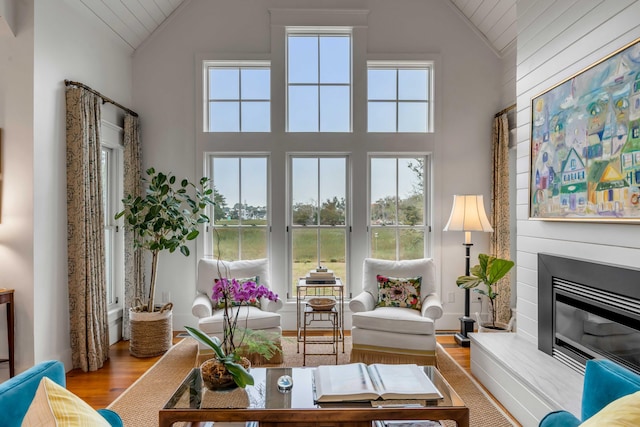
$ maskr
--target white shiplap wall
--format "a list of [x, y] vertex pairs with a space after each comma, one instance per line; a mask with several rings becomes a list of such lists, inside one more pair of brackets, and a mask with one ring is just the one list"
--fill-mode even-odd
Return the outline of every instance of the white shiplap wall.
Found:
[[519, 0], [517, 4], [518, 22], [517, 71], [517, 173], [517, 282], [518, 334], [537, 344], [537, 254], [543, 252], [576, 257], [591, 260], [622, 265], [638, 266], [640, 258], [640, 225], [573, 222], [553, 222], [528, 220], [529, 180], [529, 140], [531, 112], [530, 108], [531, 98], [589, 66], [598, 60], [640, 37], [640, 1], [626, 0]]

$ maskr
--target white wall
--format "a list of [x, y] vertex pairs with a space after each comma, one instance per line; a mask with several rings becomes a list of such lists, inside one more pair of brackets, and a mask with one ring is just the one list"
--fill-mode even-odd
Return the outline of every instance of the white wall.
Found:
[[537, 344], [537, 253], [543, 252], [561, 255], [568, 255], [594, 261], [637, 267], [640, 256], [640, 242], [637, 225], [621, 224], [550, 222], [528, 220], [529, 149], [530, 121], [531, 115], [530, 106], [531, 98], [587, 67], [602, 58], [640, 37], [640, 2], [627, 0], [607, 1], [582, 0], [578, 1], [519, 0], [517, 5], [518, 17], [517, 90], [518, 101], [517, 160], [518, 181], [517, 200], [517, 253], [518, 333]]
[[[33, 364], [34, 358], [34, 316], [33, 261], [34, 245], [33, 212], [34, 201], [32, 195], [34, 177], [33, 142], [34, 129], [33, 78], [34, 10], [32, 1], [18, 2], [16, 34], [4, 33], [0, 38], [0, 126], [2, 130], [1, 157], [2, 183], [0, 225], [0, 287], [15, 289], [16, 353], [16, 369], [21, 370]], [[5, 305], [0, 312], [0, 358], [7, 358]], [[8, 377], [8, 364], [1, 364], [3, 376]]]
[[[434, 205], [433, 242], [442, 284], [442, 294], [455, 293], [456, 302], [445, 307], [445, 317], [436, 325], [440, 329], [458, 329], [458, 318], [462, 314], [464, 293], [455, 286], [455, 278], [464, 272], [463, 233], [441, 231], [449, 215], [453, 193], [479, 193], [489, 200], [491, 123], [494, 113], [503, 107], [501, 80], [502, 61], [462, 22], [446, 3], [440, 0], [337, 0], [320, 2], [307, 0], [192, 0], [136, 50], [133, 60], [133, 84], [135, 107], [141, 116], [144, 164], [195, 179], [202, 176], [201, 147], [216, 148], [216, 138], [196, 131], [198, 108], [197, 58], [207, 54], [234, 57], [251, 54], [268, 56], [282, 50], [282, 46], [271, 46], [272, 31], [268, 9], [309, 8], [369, 9], [365, 43], [368, 56], [387, 54], [423, 54], [437, 56], [436, 95], [436, 133], [425, 136], [422, 150], [433, 149], [435, 158], [434, 171]], [[174, 330], [195, 322], [189, 310], [195, 290], [196, 255], [187, 259], [177, 254], [161, 254], [157, 295], [170, 291], [174, 304]], [[276, 146], [279, 138], [284, 138], [281, 106], [275, 99], [283, 99], [283, 94], [274, 95], [274, 132], [264, 136], [264, 147]], [[362, 129], [345, 139], [342, 149], [356, 153], [368, 150]], [[474, 235], [473, 257], [488, 249], [488, 235]], [[272, 251], [282, 253], [286, 243], [282, 232], [272, 234]], [[273, 283], [283, 283], [285, 263], [279, 262], [273, 266]], [[361, 245], [351, 251], [356, 273], [365, 248]], [[283, 229], [283, 215], [274, 215], [274, 230]], [[354, 70], [356, 84], [364, 78], [363, 70]], [[280, 64], [273, 67], [276, 79], [283, 77]], [[353, 223], [364, 224], [365, 217], [359, 216]], [[295, 324], [285, 319], [285, 326]], [[284, 213], [284, 207], [273, 207]], [[284, 86], [279, 79], [275, 86]]]
[[[62, 359], [69, 369], [70, 356], [67, 283], [66, 232], [66, 145], [64, 79], [79, 81], [125, 105], [131, 104], [132, 69], [131, 64], [131, 49], [109, 31], [101, 26], [95, 26], [94, 21], [81, 10], [70, 6], [66, 0], [36, 0], [35, 16], [36, 35], [35, 42], [34, 86], [35, 90], [34, 127], [34, 181], [39, 184], [34, 187], [34, 261], [35, 355], [36, 361], [48, 358]], [[103, 118], [115, 120], [116, 113], [113, 106], [105, 104]]]
[[[2, 221], [0, 225], [0, 287], [16, 288], [16, 354], [17, 370], [21, 371], [36, 362], [47, 359], [60, 359], [70, 370], [69, 315], [67, 288], [66, 231], [66, 159], [64, 79], [78, 80], [125, 104], [131, 103], [131, 49], [105, 29], [94, 26], [87, 16], [64, 0], [18, 1], [18, 22], [15, 38], [6, 34], [0, 44], [0, 125], [3, 129], [2, 158], [3, 183], [2, 198]], [[104, 117], [116, 120], [116, 111], [106, 106]], [[4, 317], [0, 316], [0, 330], [5, 331]]]

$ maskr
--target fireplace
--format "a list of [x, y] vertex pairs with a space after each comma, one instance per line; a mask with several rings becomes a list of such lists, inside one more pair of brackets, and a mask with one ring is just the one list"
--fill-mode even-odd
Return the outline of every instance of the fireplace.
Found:
[[585, 361], [595, 358], [604, 358], [612, 360], [640, 373], [640, 270], [629, 267], [597, 263], [578, 259], [545, 254], [538, 254], [538, 348], [576, 370], [584, 373]]

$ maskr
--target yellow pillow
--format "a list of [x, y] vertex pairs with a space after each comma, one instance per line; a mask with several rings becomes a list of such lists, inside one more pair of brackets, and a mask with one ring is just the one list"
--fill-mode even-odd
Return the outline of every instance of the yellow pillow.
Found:
[[22, 426], [78, 426], [97, 427], [101, 426], [110, 427], [110, 424], [94, 409], [78, 397], [63, 387], [46, 377], [42, 377], [34, 398], [25, 416]]
[[604, 426], [611, 427], [631, 427], [640, 426], [640, 391], [620, 398], [610, 403], [597, 413], [579, 426], [581, 427], [600, 427]]

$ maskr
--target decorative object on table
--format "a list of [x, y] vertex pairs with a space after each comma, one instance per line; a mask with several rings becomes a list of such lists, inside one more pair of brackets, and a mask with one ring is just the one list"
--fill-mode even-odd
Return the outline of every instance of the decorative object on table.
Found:
[[336, 300], [332, 298], [312, 298], [307, 301], [307, 304], [315, 311], [327, 311], [332, 310], [336, 303]]
[[[465, 247], [465, 276], [470, 275], [470, 248], [473, 244], [471, 242], [471, 231], [493, 232], [493, 230], [485, 212], [482, 195], [454, 195], [453, 204], [449, 220], [445, 226], [443, 231], [465, 231], [465, 241], [463, 244]], [[458, 344], [464, 347], [470, 346], [470, 341], [468, 337], [468, 333], [473, 331], [474, 320], [470, 316], [470, 293], [469, 289], [465, 289], [465, 297], [464, 316], [459, 319], [461, 328], [459, 333], [455, 334], [455, 339]]]
[[[124, 217], [124, 226], [131, 229], [135, 237], [134, 245], [151, 251], [151, 275], [147, 302], [130, 308], [131, 326], [130, 349], [131, 354], [138, 357], [148, 357], [160, 354], [168, 350], [172, 343], [171, 306], [168, 310], [166, 305], [160, 310], [162, 314], [154, 313], [157, 308], [154, 303], [159, 252], [166, 249], [171, 253], [178, 250], [185, 256], [189, 256], [190, 251], [186, 243], [197, 238], [201, 224], [208, 223], [209, 219], [204, 212], [207, 207], [214, 204], [212, 198], [213, 190], [208, 185], [209, 179], [203, 176], [196, 185], [185, 179], [178, 182], [174, 175], [157, 172], [153, 167], [146, 170], [148, 178], [143, 180], [147, 185], [145, 197], [134, 197], [128, 194], [122, 201], [125, 209], [115, 215], [115, 220]], [[137, 342], [152, 333], [162, 337], [148, 342], [141, 346]]]
[[[498, 297], [497, 286], [498, 281], [504, 277], [511, 269], [514, 265], [514, 261], [499, 258], [485, 254], [479, 254], [479, 264], [474, 266], [467, 275], [458, 277], [456, 284], [461, 288], [467, 290], [471, 289], [475, 292], [485, 296], [489, 299], [490, 305], [489, 322], [485, 323], [479, 322], [481, 327], [485, 329], [498, 330], [508, 330], [508, 325], [496, 321], [496, 304], [495, 299]], [[477, 288], [480, 284], [484, 284], [487, 290]]]
[[399, 400], [413, 400], [419, 406], [424, 406], [425, 400], [436, 400], [443, 399], [443, 396], [431, 379], [425, 373], [424, 368], [414, 364], [377, 364], [352, 363], [344, 365], [321, 365], [314, 370], [313, 375], [315, 389], [314, 400], [318, 402], [356, 402], [380, 400], [390, 400], [397, 404]]
[[618, 221], [640, 222], [640, 155], [640, 38], [531, 99], [531, 115], [530, 218], [549, 220]]
[[283, 375], [278, 378], [277, 383], [278, 390], [283, 393], [287, 393], [290, 392], [293, 387], [293, 380], [291, 376], [289, 375]]
[[214, 281], [212, 293], [212, 300], [214, 304], [221, 304], [224, 311], [224, 319], [223, 324], [224, 332], [222, 341], [216, 337], [210, 337], [203, 331], [189, 327], [185, 327], [189, 334], [208, 347], [213, 351], [213, 358], [202, 363], [201, 367], [204, 383], [211, 389], [229, 388], [235, 385], [243, 388], [248, 384], [253, 384], [253, 379], [246, 369], [250, 366], [249, 360], [241, 354], [245, 352], [257, 353], [269, 360], [280, 349], [268, 334], [238, 327], [238, 320], [241, 307], [252, 304], [264, 297], [273, 302], [279, 297], [264, 285], [258, 285], [254, 280], [246, 280], [228, 279], [223, 277]]
[[333, 271], [321, 266], [320, 266], [315, 269], [310, 271], [304, 279], [307, 284], [336, 284], [336, 279]]

